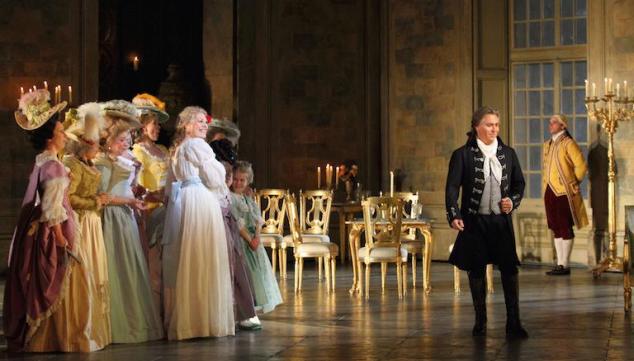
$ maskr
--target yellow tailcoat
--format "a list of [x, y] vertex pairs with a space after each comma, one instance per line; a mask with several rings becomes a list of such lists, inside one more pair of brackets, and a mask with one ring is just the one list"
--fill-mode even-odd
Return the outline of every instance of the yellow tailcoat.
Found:
[[589, 223], [579, 186], [587, 171], [587, 166], [580, 148], [574, 140], [564, 133], [558, 137], [556, 141], [549, 140], [544, 143], [543, 148], [542, 189], [542, 194], [544, 194], [548, 185], [557, 196], [567, 195], [568, 200], [575, 225], [580, 229]]

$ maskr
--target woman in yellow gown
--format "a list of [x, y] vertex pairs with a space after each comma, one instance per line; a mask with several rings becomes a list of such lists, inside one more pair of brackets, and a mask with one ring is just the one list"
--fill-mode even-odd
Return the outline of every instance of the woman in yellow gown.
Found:
[[155, 304], [162, 310], [162, 269], [161, 265], [162, 249], [160, 242], [162, 237], [165, 214], [165, 209], [163, 205], [164, 189], [166, 183], [169, 161], [169, 152], [163, 145], [155, 143], [158, 139], [160, 130], [160, 124], [166, 122], [170, 117], [164, 110], [165, 104], [155, 97], [149, 94], [139, 94], [132, 101], [141, 112], [140, 120], [142, 124], [141, 133], [133, 147], [133, 155], [142, 164], [138, 179], [138, 184], [145, 188], [147, 192], [145, 198], [147, 209], [145, 213], [145, 230], [149, 248], [148, 260], [153, 297]]
[[66, 148], [68, 154], [64, 158], [64, 164], [70, 171], [72, 175], [69, 187], [69, 197], [71, 206], [77, 215], [81, 232], [80, 240], [85, 257], [85, 267], [91, 276], [91, 311], [92, 320], [91, 333], [94, 340], [100, 345], [104, 346], [111, 343], [110, 311], [110, 296], [108, 278], [108, 266], [100, 213], [103, 205], [108, 203], [109, 198], [106, 194], [98, 193], [101, 178], [101, 174], [94, 165], [93, 161], [99, 153], [99, 133], [103, 124], [103, 119], [101, 115], [101, 106], [97, 103], [88, 103], [79, 107], [76, 112], [72, 110], [67, 113], [67, 120], [65, 121], [66, 133], [71, 139]]

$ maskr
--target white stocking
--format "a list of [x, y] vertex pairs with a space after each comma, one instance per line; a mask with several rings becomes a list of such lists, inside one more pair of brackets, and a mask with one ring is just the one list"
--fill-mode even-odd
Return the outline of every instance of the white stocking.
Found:
[[557, 258], [557, 265], [563, 265], [564, 254], [563, 251], [563, 239], [561, 238], [554, 238], [554, 242]]
[[561, 263], [566, 269], [569, 265], [569, 262], [573, 243], [573, 239], [564, 239], [561, 241], [562, 247], [562, 252], [563, 260], [562, 258]]

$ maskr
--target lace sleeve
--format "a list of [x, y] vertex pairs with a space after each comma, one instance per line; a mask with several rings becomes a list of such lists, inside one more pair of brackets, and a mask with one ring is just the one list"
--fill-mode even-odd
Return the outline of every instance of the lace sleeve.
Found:
[[46, 222], [51, 226], [61, 223], [67, 220], [68, 216], [63, 204], [65, 192], [69, 184], [69, 180], [64, 171], [61, 163], [55, 162], [47, 162], [55, 164], [45, 164], [43, 167], [43, 191], [41, 207], [42, 207], [42, 214], [40, 218], [40, 222]]

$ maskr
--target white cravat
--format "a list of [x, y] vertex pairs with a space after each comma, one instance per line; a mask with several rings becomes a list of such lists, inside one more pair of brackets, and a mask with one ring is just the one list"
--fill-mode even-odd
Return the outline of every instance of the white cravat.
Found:
[[565, 130], [563, 130], [559, 132], [552, 135], [552, 139], [551, 137], [553, 143], [556, 142], [559, 137], [563, 134], [564, 134]]
[[484, 160], [483, 171], [485, 178], [490, 174], [495, 178], [498, 183], [501, 183], [502, 171], [502, 167], [496, 155], [497, 152], [498, 142], [496, 138], [492, 143], [488, 145], [483, 142], [479, 139], [477, 139], [477, 143], [479, 148], [482, 152], [484, 156]]

